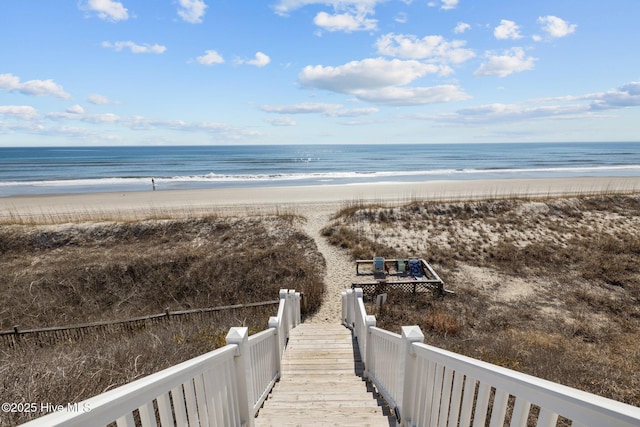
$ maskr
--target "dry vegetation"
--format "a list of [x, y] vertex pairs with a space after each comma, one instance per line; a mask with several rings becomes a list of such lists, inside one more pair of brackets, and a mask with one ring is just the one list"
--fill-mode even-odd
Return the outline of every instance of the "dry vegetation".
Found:
[[[55, 225], [7, 224], [0, 226], [0, 329], [5, 330], [19, 324], [21, 329], [126, 318], [161, 312], [168, 308], [176, 310], [275, 300], [281, 287], [303, 291], [308, 311], [316, 311], [322, 299], [324, 262], [312, 239], [300, 232], [295, 215], [283, 215], [235, 218], [212, 217], [193, 219], [61, 224]], [[222, 345], [229, 327], [246, 325], [254, 332], [266, 328], [269, 316], [275, 315], [276, 305], [235, 311], [161, 325], [134, 334], [100, 335], [77, 342], [44, 347], [21, 345], [14, 349], [0, 349], [0, 400], [4, 402], [45, 402], [64, 405], [87, 398], [193, 357]], [[0, 425], [11, 425], [28, 420], [26, 415], [0, 414]]]
[[419, 256], [431, 263], [455, 295], [439, 299], [428, 296], [408, 298], [392, 293], [389, 302], [377, 316], [378, 326], [399, 332], [400, 325], [420, 324], [428, 343], [634, 405], [640, 407], [640, 378], [636, 372], [640, 362], [640, 205], [639, 195], [601, 195], [551, 199], [509, 199], [463, 202], [412, 202], [400, 207], [353, 205], [345, 207], [323, 232], [332, 243], [349, 249], [355, 258]]

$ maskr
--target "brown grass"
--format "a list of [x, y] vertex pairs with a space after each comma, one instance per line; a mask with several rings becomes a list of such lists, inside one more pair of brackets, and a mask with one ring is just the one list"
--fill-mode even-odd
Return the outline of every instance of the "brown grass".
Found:
[[[0, 329], [9, 329], [18, 324], [21, 329], [126, 318], [165, 311], [246, 303], [277, 299], [279, 289], [288, 288], [303, 292], [309, 312], [317, 310], [322, 299], [324, 262], [312, 239], [300, 232], [294, 215], [284, 215], [235, 218], [208, 217], [187, 219], [75, 223], [52, 225], [8, 224], [0, 226], [0, 269], [3, 287], [0, 297]], [[248, 310], [239, 310], [157, 326], [137, 333], [112, 335], [100, 334], [75, 343], [64, 343], [43, 347], [21, 345], [14, 349], [0, 349], [0, 399], [4, 402], [45, 402], [64, 405], [82, 400], [221, 346], [229, 327], [246, 325], [253, 332], [266, 329], [269, 316], [275, 315], [275, 305]], [[0, 414], [0, 425], [13, 425], [43, 413], [30, 414]]]
[[315, 310], [320, 303], [322, 262], [311, 239], [295, 229], [289, 220], [278, 217], [262, 217], [253, 219], [221, 218], [132, 222], [127, 223], [79, 224], [56, 226], [0, 226], [0, 266], [5, 285], [0, 297], [0, 329], [8, 329], [17, 324], [21, 329], [83, 322], [124, 318], [165, 311], [246, 303], [276, 299], [280, 288], [291, 288], [305, 292], [310, 310]]
[[640, 382], [637, 372], [640, 361], [640, 247], [640, 195], [591, 195], [565, 198], [481, 200], [469, 202], [412, 202], [402, 206], [347, 206], [324, 231], [331, 240], [350, 250], [354, 258], [419, 256], [431, 263], [455, 295], [440, 300], [430, 296], [410, 297], [392, 294], [386, 307], [377, 314], [378, 326], [399, 332], [400, 325], [420, 324], [428, 343], [640, 407]]

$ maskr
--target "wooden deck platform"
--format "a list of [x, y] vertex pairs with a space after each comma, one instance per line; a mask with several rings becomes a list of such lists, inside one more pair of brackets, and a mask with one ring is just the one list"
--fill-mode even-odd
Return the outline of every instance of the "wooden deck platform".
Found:
[[362, 364], [350, 330], [339, 324], [300, 324], [290, 332], [290, 339], [282, 361], [282, 377], [259, 412], [255, 422], [256, 427], [271, 426], [379, 426], [384, 427], [395, 426], [395, 417], [390, 414], [383, 401], [374, 391], [371, 385], [362, 379]]

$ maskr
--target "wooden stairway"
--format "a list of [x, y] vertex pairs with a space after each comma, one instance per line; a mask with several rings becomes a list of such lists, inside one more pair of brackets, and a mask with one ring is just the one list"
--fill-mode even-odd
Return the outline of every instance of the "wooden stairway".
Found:
[[284, 353], [281, 378], [259, 412], [255, 422], [256, 427], [271, 426], [312, 426], [316, 427], [331, 426], [395, 426], [395, 418], [391, 416], [383, 401], [373, 390], [372, 386], [363, 380], [361, 376], [363, 368], [356, 345], [353, 341], [350, 330], [339, 324], [303, 324], [291, 330], [288, 345]]

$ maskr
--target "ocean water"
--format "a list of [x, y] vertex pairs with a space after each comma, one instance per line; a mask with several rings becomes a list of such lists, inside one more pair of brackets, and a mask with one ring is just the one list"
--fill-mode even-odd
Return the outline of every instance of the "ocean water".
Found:
[[555, 143], [521, 144], [331, 145], [124, 147], [86, 147], [0, 148], [0, 196], [116, 191], [147, 191], [152, 189], [152, 177], [158, 190], [228, 187], [285, 186], [452, 180], [598, 176], [640, 176], [640, 142], [634, 143]]

